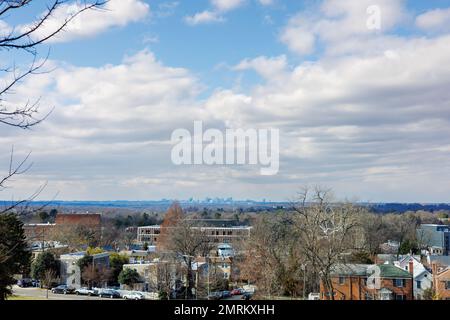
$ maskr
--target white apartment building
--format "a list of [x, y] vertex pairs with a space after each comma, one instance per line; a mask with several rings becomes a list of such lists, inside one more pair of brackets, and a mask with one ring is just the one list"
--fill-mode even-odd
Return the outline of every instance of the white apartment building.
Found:
[[[209, 237], [216, 243], [230, 243], [234, 241], [244, 239], [249, 237], [252, 227], [248, 226], [234, 226], [232, 227], [192, 227], [192, 229], [199, 229], [203, 232]], [[137, 243], [142, 244], [146, 243], [149, 245], [154, 245], [157, 243], [161, 230], [161, 226], [157, 225], [149, 226], [138, 227], [137, 234]]]

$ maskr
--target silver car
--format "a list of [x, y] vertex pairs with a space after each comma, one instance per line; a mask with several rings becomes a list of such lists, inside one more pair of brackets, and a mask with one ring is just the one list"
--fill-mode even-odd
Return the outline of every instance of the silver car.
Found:
[[96, 290], [87, 288], [88, 287], [81, 287], [83, 288], [76, 289], [75, 292], [76, 295], [83, 295], [94, 296], [98, 294], [98, 292]]
[[135, 300], [144, 300], [145, 298], [145, 297], [142, 293], [138, 292], [132, 292], [124, 294], [123, 293], [123, 297], [124, 299]]

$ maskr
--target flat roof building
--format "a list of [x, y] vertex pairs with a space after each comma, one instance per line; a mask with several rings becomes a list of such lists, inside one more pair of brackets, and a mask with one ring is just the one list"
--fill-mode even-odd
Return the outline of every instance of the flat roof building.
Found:
[[[220, 227], [201, 226], [203, 227], [192, 227], [192, 229], [200, 229], [207, 236], [212, 239], [213, 242], [218, 243], [231, 243], [237, 240], [245, 239], [249, 237], [252, 227], [250, 226], [242, 226]], [[154, 225], [152, 226], [145, 226], [137, 228], [137, 243], [142, 244], [146, 243], [149, 245], [156, 245], [161, 232], [161, 225]]]

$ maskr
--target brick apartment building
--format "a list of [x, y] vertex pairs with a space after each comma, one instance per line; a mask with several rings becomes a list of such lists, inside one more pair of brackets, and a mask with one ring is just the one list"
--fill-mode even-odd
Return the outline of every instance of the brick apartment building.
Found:
[[73, 214], [69, 214], [65, 213], [63, 214], [57, 214], [55, 219], [55, 223], [57, 226], [64, 225], [81, 225], [100, 228], [101, 226], [101, 214], [96, 213], [96, 214], [83, 213]]
[[[413, 300], [413, 278], [412, 274], [393, 265], [389, 264], [374, 265], [354, 264], [345, 264], [340, 265], [336, 265], [332, 274], [333, 293], [327, 292], [322, 281], [320, 285], [320, 296], [321, 300], [332, 300], [331, 296], [334, 295], [334, 300]], [[375, 266], [379, 266], [379, 287], [375, 289], [369, 287], [368, 282]]]

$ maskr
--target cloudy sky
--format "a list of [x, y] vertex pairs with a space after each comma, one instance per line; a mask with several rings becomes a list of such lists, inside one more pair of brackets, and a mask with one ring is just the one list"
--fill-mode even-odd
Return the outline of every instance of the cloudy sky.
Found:
[[[194, 1], [134, 0], [110, 0], [105, 11], [88, 12], [76, 19], [65, 32], [41, 48], [44, 56], [50, 47], [50, 59], [45, 67], [53, 72], [27, 78], [7, 99], [11, 106], [41, 97], [41, 114], [55, 107], [49, 118], [29, 132], [0, 126], [0, 173], [7, 172], [10, 149], [14, 146], [17, 161], [31, 150], [33, 166], [26, 174], [16, 178], [0, 195], [2, 199], [26, 197], [42, 183], [48, 184], [40, 199], [50, 199], [57, 193], [60, 200], [146, 200], [164, 198], [185, 198], [224, 197], [282, 200], [292, 199], [302, 184], [331, 186], [337, 195], [363, 201], [450, 202], [450, 4], [448, 0], [304, 0], [198, 0]], [[192, 129], [194, 120], [201, 120], [209, 128], [278, 128], [280, 132], [280, 172], [274, 176], [260, 176], [259, 166], [174, 166], [171, 161], [171, 133], [178, 128]], [[12, 26], [24, 28], [45, 9], [36, 4], [20, 17], [12, 15], [0, 23], [0, 34]], [[46, 33], [77, 5], [71, 2], [59, 10], [41, 32]], [[27, 57], [10, 52], [0, 52], [2, 65], [15, 60], [18, 64], [27, 62]], [[380, 9], [380, 29], [366, 27], [373, 5]]]

